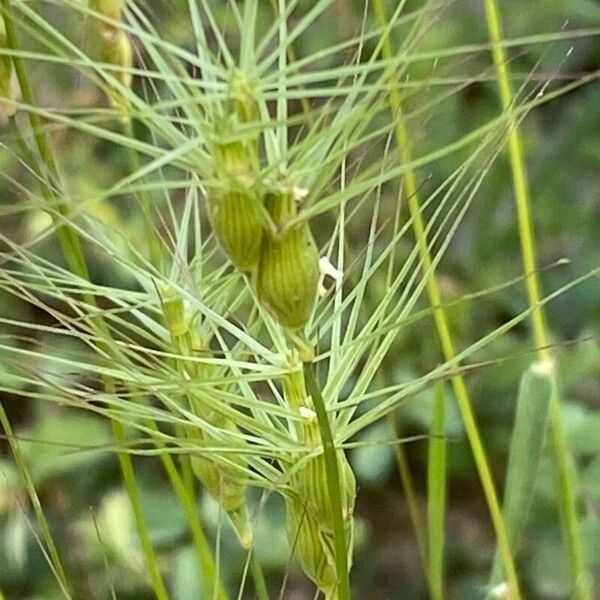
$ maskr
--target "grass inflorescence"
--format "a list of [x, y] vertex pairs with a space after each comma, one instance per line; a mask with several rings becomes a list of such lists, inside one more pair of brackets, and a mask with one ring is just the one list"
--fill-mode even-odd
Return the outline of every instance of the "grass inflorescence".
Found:
[[[405, 454], [397, 454], [431, 598], [444, 598], [449, 405], [454, 396], [493, 526], [498, 555], [489, 557], [490, 588], [521, 599], [518, 542], [534, 492], [523, 471], [539, 469], [548, 399], [554, 455], [559, 465], [560, 500], [578, 598], [590, 598], [565, 438], [557, 414], [556, 384], [526, 369], [518, 399], [504, 506], [498, 501], [499, 474], [490, 459], [466, 380], [472, 362], [531, 316], [540, 359], [549, 359], [543, 305], [599, 273], [592, 269], [542, 297], [534, 272], [537, 268], [517, 152], [518, 128], [530, 111], [594, 80], [596, 73], [547, 88], [549, 82], [526, 81], [517, 99], [507, 87], [503, 48], [556, 40], [554, 33], [537, 39], [503, 40], [491, 26], [490, 43], [429, 50], [427, 37], [451, 8], [435, 2], [364, 5], [356, 31], [330, 44], [301, 44], [331, 18], [336, 2], [274, 2], [268, 13], [257, 0], [217, 7], [205, 0], [185, 2], [186, 40], [173, 39], [148, 7], [130, 0], [31, 2], [1, 0], [5, 32], [0, 30], [0, 112], [10, 118], [13, 161], [21, 167], [23, 181], [5, 176], [17, 199], [10, 211], [31, 223], [20, 237], [1, 231], [1, 292], [44, 315], [44, 319], [1, 317], [9, 332], [0, 338], [0, 351], [7, 376], [2, 391], [62, 413], [82, 414], [111, 427], [110, 437], [97, 447], [80, 445], [82, 454], [116, 453], [137, 536], [143, 583], [159, 598], [175, 597], [165, 550], [151, 525], [145, 460], [155, 460], [189, 535], [204, 598], [244, 597], [248, 573], [261, 600], [278, 587], [285, 598], [287, 581], [272, 583], [261, 565], [260, 532], [268, 501], [280, 497], [288, 553], [327, 600], [350, 600], [353, 588], [350, 576], [361, 535], [355, 514], [360, 488], [349, 448], [359, 448], [364, 434], [387, 422], [396, 433], [384, 443], [400, 443], [397, 415], [409, 402], [434, 389], [427, 467], [426, 519], [422, 516]], [[529, 303], [504, 323], [459, 346], [453, 330], [453, 302], [446, 299], [439, 269], [506, 146], [512, 152]], [[444, 114], [441, 107], [474, 81], [491, 79], [490, 68], [459, 76], [463, 61], [493, 51], [505, 111], [434, 147], [422, 139], [421, 127]], [[41, 534], [37, 539], [62, 597], [82, 597], [86, 583], [72, 580], [38, 494], [41, 479], [33, 472], [5, 410], [0, 404], [0, 419]], [[57, 148], [60, 134], [116, 149], [117, 160], [95, 185], [80, 189], [66, 157]], [[71, 77], [93, 97], [92, 104], [56, 106], [35, 99], [44, 69], [57, 78]], [[417, 375], [405, 376], [399, 349], [414, 328], [429, 331], [431, 316], [437, 335], [426, 339], [433, 356]], [[223, 561], [222, 531], [230, 526], [247, 561], [241, 573]], [[219, 514], [214, 546], [199, 498], [201, 491]], [[539, 403], [537, 432], [527, 429], [527, 398]], [[71, 20], [85, 24], [85, 41], [63, 24]]]

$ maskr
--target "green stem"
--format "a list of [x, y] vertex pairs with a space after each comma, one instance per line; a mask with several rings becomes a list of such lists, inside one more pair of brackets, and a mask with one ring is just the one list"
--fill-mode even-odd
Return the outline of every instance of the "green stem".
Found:
[[[476, 420], [468, 390], [462, 376], [458, 374], [451, 379], [467, 435], [478, 471], [498, 541], [500, 551], [510, 588], [512, 600], [517, 600], [521, 598], [518, 579], [505, 524], [489, 464]], [[408, 202], [409, 210], [423, 268], [426, 275], [426, 287], [430, 304], [433, 308], [434, 319], [443, 354], [446, 360], [452, 360], [456, 353], [440, 290], [434, 272], [426, 235], [425, 223], [421, 213], [415, 170], [407, 169], [404, 175], [403, 184]], [[396, 140], [402, 164], [410, 164], [412, 161], [409, 136], [403, 121], [400, 117], [402, 112], [401, 97], [395, 89], [389, 93], [390, 104], [398, 123], [395, 129]], [[372, 0], [378, 22], [382, 26], [387, 25], [385, 10], [382, 0]], [[390, 59], [394, 56], [389, 36], [385, 41], [382, 50], [384, 58]]]
[[[542, 295], [537, 270], [537, 261], [529, 190], [522, 141], [513, 111], [514, 98], [506, 54], [502, 41], [501, 21], [497, 0], [484, 0], [489, 36], [493, 46], [492, 52], [503, 110], [511, 115], [508, 146], [517, 214], [522, 258], [529, 304], [532, 310], [533, 335], [540, 361], [552, 360], [544, 310], [540, 303]], [[568, 546], [575, 593], [580, 600], [591, 600], [591, 585], [586, 571], [581, 534], [579, 528], [575, 484], [572, 473], [572, 460], [562, 422], [561, 402], [556, 381], [550, 402], [549, 415], [551, 445], [557, 474], [560, 510]]]
[[[167, 600], [168, 596], [160, 574], [157, 558], [154, 552], [147, 527], [144, 519], [131, 457], [125, 452], [119, 452], [119, 460], [125, 484], [131, 503], [144, 554], [157, 597], [161, 600]], [[39, 115], [32, 111], [28, 115], [42, 163], [49, 173], [49, 180], [42, 185], [42, 191], [45, 199], [49, 199], [56, 203], [61, 217], [66, 217], [69, 212], [68, 204], [57, 196], [53, 184], [58, 186], [60, 181], [58, 169], [43, 129]], [[73, 272], [82, 278], [89, 280], [89, 272], [82, 247], [78, 235], [66, 222], [60, 223], [57, 232], [62, 251], [66, 261]], [[21, 48], [14, 23], [14, 19], [10, 0], [1, 0], [8, 47], [16, 52]], [[24, 62], [20, 56], [14, 54], [12, 58], [23, 98], [26, 103], [32, 106], [36, 104], [26, 71]], [[115, 438], [119, 446], [123, 445], [125, 438], [122, 424], [113, 419], [112, 425]], [[108, 337], [110, 333], [101, 315], [97, 314], [93, 320], [99, 330]], [[91, 306], [96, 306], [95, 296], [86, 293], [84, 299]], [[106, 381], [107, 388], [114, 388], [112, 381]], [[105, 342], [106, 350], [110, 352], [110, 345]], [[45, 170], [40, 169], [40, 174]]]
[[257, 600], [269, 600], [267, 585], [262, 568], [254, 550], [252, 550], [252, 553], [250, 566], [254, 583]]
[[350, 600], [350, 589], [346, 539], [345, 535], [340, 484], [340, 476], [335, 445], [323, 397], [317, 382], [313, 363], [304, 363], [304, 374], [308, 393], [311, 397], [314, 405], [322, 441], [326, 472], [326, 479], [332, 515], [337, 579], [338, 585], [337, 600]]
[[[415, 533], [419, 555], [425, 574], [429, 581], [428, 570], [426, 530], [415, 492], [413, 478], [410, 470], [410, 466], [402, 444], [394, 444], [394, 450], [397, 466], [409, 513]], [[395, 434], [395, 439], [401, 439], [401, 432], [396, 418], [393, 414], [388, 417]]]
[[[142, 548], [147, 560], [147, 564], [151, 581], [156, 595], [159, 600], [168, 600], [169, 597], [164, 584], [152, 545], [148, 529], [144, 518], [138, 486], [136, 481], [131, 457], [126, 452], [119, 452], [118, 455], [125, 487], [129, 496]], [[120, 447], [125, 447], [126, 441], [123, 424], [116, 420], [112, 420], [112, 428], [115, 439]], [[150, 556], [152, 559], [148, 560]]]
[[443, 574], [444, 570], [444, 533], [447, 475], [446, 470], [446, 442], [444, 438], [445, 422], [445, 402], [444, 383], [441, 379], [436, 385], [435, 396], [428, 455], [428, 480], [427, 484], [428, 498], [428, 504], [427, 508], [428, 518], [429, 575], [430, 579], [432, 600], [443, 600], [444, 596]]
[[0, 423], [6, 435], [21, 476], [23, 480], [40, 526], [43, 538], [47, 547], [50, 559], [57, 579], [65, 597], [70, 598], [68, 582], [64, 569], [61, 562], [57, 548], [54, 542], [48, 522], [45, 516], [32, 478], [25, 460], [23, 456], [11, 425], [2, 403], [0, 403]]
[[[204, 594], [206, 598], [215, 598], [219, 600], [228, 600], [228, 595], [221, 581], [217, 579], [216, 567], [211, 549], [201, 524], [196, 504], [193, 486], [189, 465], [189, 461], [185, 459], [188, 466], [183, 469], [183, 477], [179, 472], [170, 454], [164, 452], [160, 457], [174, 489], [184, 510], [193, 538], [200, 569], [203, 575]], [[153, 430], [158, 431], [156, 424], [152, 421], [148, 421], [147, 426]]]

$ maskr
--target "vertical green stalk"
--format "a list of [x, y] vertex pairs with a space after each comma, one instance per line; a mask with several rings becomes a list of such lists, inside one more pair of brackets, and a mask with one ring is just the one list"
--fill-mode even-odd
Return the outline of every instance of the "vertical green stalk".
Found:
[[[544, 311], [540, 303], [541, 292], [537, 271], [536, 251], [525, 162], [521, 139], [516, 120], [511, 114], [514, 108], [513, 103], [514, 97], [505, 50], [501, 44], [502, 33], [499, 9], [497, 0], [485, 0], [485, 5], [489, 37], [493, 45], [492, 51], [501, 101], [503, 109], [511, 116], [508, 146], [517, 214], [523, 266], [529, 303], [532, 311], [533, 336], [540, 362], [551, 360], [551, 353], [548, 348], [549, 340]], [[581, 538], [579, 527], [572, 459], [568, 446], [561, 416], [561, 403], [556, 382], [550, 402], [549, 415], [551, 445], [557, 474], [560, 510], [568, 546], [574, 588], [576, 597], [582, 600], [591, 600], [591, 585], [586, 571]]]
[[258, 600], [269, 600], [268, 591], [266, 583], [260, 562], [257, 557], [255, 551], [251, 550], [252, 553], [250, 566], [252, 573], [253, 580], [255, 588], [256, 596]]
[[[125, 452], [119, 452], [118, 457], [123, 477], [124, 484], [130, 500], [144, 555], [145, 555], [151, 581], [154, 590], [158, 600], [168, 600], [169, 597], [165, 587], [144, 517], [143, 510], [132, 462], [130, 455]], [[123, 424], [115, 419], [111, 421], [113, 433], [119, 447], [124, 447], [126, 444], [126, 439]], [[138, 529], [141, 525], [142, 529]]]
[[446, 442], [444, 438], [445, 418], [445, 396], [444, 381], [439, 381], [436, 387], [431, 429], [431, 438], [429, 442], [428, 463], [428, 535], [429, 547], [428, 551], [429, 565], [429, 575], [432, 600], [444, 600], [443, 579], [444, 533], [447, 476], [446, 471]]
[[347, 548], [345, 536], [340, 485], [341, 479], [338, 466], [338, 462], [335, 445], [323, 397], [320, 390], [315, 374], [314, 363], [304, 363], [304, 373], [307, 390], [312, 399], [317, 417], [323, 448], [326, 471], [326, 478], [333, 523], [336, 567], [338, 578], [337, 600], [350, 600], [350, 590]]
[[[459, 373], [452, 378], [452, 382], [465, 428], [478, 471], [498, 541], [500, 551], [510, 588], [513, 600], [517, 600], [521, 598], [517, 574], [501, 509], [485, 450], [476, 421], [467, 387], [462, 377]], [[452, 360], [456, 354], [440, 290], [433, 272], [432, 263], [425, 231], [425, 224], [421, 213], [416, 176], [412, 169], [407, 169], [404, 176], [403, 184], [408, 201], [409, 210], [423, 268], [426, 275], [426, 287], [436, 326], [443, 354], [446, 360]], [[396, 141], [402, 164], [410, 164], [411, 158], [409, 135], [401, 118], [401, 98], [397, 90], [391, 90], [389, 95], [390, 105], [398, 123], [395, 129]], [[387, 24], [385, 10], [382, 0], [372, 0], [378, 22], [382, 27]], [[383, 45], [382, 52], [385, 59], [393, 58], [393, 49], [388, 36]]]
[[44, 514], [36, 489], [25, 460], [21, 453], [20, 448], [7, 415], [1, 402], [0, 405], [0, 424], [4, 430], [19, 470], [20, 475], [23, 480], [35, 513], [38, 520], [42, 536], [47, 547], [48, 553], [59, 584], [66, 598], [70, 598], [68, 582], [57, 548], [54, 542], [48, 522]]
[[[394, 444], [394, 452], [407, 507], [413, 526], [419, 555], [423, 568], [425, 574], [428, 580], [427, 539], [426, 529], [417, 499], [415, 491], [414, 484], [407, 456], [402, 444]], [[393, 429], [396, 439], [401, 439], [400, 427], [394, 414], [389, 417], [389, 421]]]
[[[142, 546], [156, 595], [159, 600], [169, 600], [161, 575], [157, 559], [152, 546], [148, 529], [144, 519], [131, 457], [125, 452], [119, 452], [119, 458], [125, 486], [128, 492]], [[30, 111], [28, 115], [35, 141], [42, 163], [48, 171], [49, 181], [41, 186], [45, 197], [51, 193], [52, 200], [56, 201], [61, 216], [67, 216], [69, 211], [67, 203], [56, 197], [53, 185], [58, 186], [60, 179], [58, 169], [43, 129], [41, 119], [37, 113]], [[65, 223], [60, 223], [57, 232], [66, 262], [75, 274], [85, 279], [89, 279], [89, 274], [83, 250], [76, 232]], [[23, 98], [28, 105], [35, 106], [35, 101], [23, 60], [20, 56], [13, 54], [12, 58]], [[10, 0], [1, 0], [2, 11], [4, 18], [8, 47], [14, 51], [19, 51], [20, 45], [14, 21]], [[113, 432], [119, 446], [123, 446], [125, 439], [122, 424], [112, 420]], [[109, 331], [100, 314], [95, 320], [100, 330], [105, 334]], [[94, 306], [95, 298], [91, 295], [86, 295], [86, 301]], [[107, 382], [109, 388], [113, 382]]]

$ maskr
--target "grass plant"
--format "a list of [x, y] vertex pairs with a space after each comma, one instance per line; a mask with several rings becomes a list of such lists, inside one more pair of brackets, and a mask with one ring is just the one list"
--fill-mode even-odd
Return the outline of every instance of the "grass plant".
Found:
[[[487, 566], [493, 573], [487, 594], [506, 578], [505, 598], [523, 598], [517, 540], [526, 524], [517, 518], [537, 493], [522, 475], [538, 466], [544, 436], [527, 428], [528, 403], [546, 398], [528, 370], [518, 400], [503, 508], [498, 499], [499, 474], [490, 458], [466, 380], [492, 348], [531, 318], [538, 360], [550, 360], [549, 337], [543, 311], [546, 304], [598, 276], [599, 268], [590, 268], [543, 296], [539, 284], [519, 128], [531, 112], [597, 80], [597, 71], [567, 81], [526, 80], [518, 98], [512, 91], [505, 50], [597, 35], [593, 28], [508, 39], [501, 36], [497, 3], [486, 0], [491, 41], [443, 48], [429, 45], [429, 34], [452, 7], [438, 2], [365, 3], [356, 31], [327, 43], [313, 43], [340, 2], [274, 1], [267, 11], [258, 0], [224, 3], [191, 0], [171, 9], [187, 22], [185, 40], [171, 35], [149, 5], [130, 0], [101, 2], [0, 0], [7, 38], [2, 50], [15, 72], [21, 95], [1, 99], [16, 111], [4, 143], [11, 167], [2, 177], [15, 199], [1, 211], [30, 224], [15, 236], [0, 227], [0, 292], [41, 316], [37, 319], [1, 314], [1, 393], [60, 415], [82, 415], [108, 429], [102, 443], [80, 440], [73, 449], [65, 438], [60, 457], [98, 461], [116, 455], [137, 540], [106, 547], [112, 533], [93, 523], [104, 568], [134, 573], [117, 560], [138, 562], [139, 586], [160, 599], [191, 597], [170, 569], [172, 553], [154, 523], [149, 489], [159, 481], [167, 493], [161, 501], [160, 523], [180, 510], [184, 539], [189, 542], [202, 598], [286, 597], [287, 573], [298, 563], [315, 591], [329, 600], [357, 598], [351, 575], [362, 533], [355, 512], [360, 493], [352, 459], [366, 432], [383, 423], [392, 423], [390, 444], [397, 446], [398, 464], [417, 537], [425, 581], [432, 599], [446, 598], [445, 561], [450, 443], [447, 439], [451, 387], [490, 516], [498, 554]], [[511, 154], [525, 275], [454, 301], [445, 298], [440, 270], [506, 147]], [[44, 486], [2, 401], [0, 421], [33, 513], [48, 576], [48, 597], [73, 598], [116, 593], [114, 587], [72, 576], [78, 567], [46, 512]], [[476, 64], [492, 50], [504, 111], [432, 147], [421, 133], [467, 85], [494, 80], [493, 69]], [[571, 463], [553, 378], [550, 418], [553, 455], [577, 598], [592, 598], [580, 537]], [[461, 346], [453, 331], [454, 309], [524, 281], [530, 302], [505, 321]], [[399, 412], [433, 389], [434, 399], [428, 438], [426, 516], [424, 520], [400, 434]], [[272, 580], [262, 561], [261, 528], [273, 499], [280, 499], [289, 557], [284, 581]], [[117, 159], [93, 186], [78, 188], [69, 155], [61, 151], [60, 138], [111, 149]], [[416, 375], [389, 378], [388, 364], [400, 364], [399, 350], [414, 330], [428, 330], [432, 321], [438, 336], [427, 341], [436, 359]], [[85, 90], [93, 100], [60, 104], [47, 99], [44, 76]], [[232, 544], [244, 569], [222, 558]], [[210, 505], [217, 513], [216, 531], [210, 528]], [[86, 24], [74, 32], [69, 22]]]

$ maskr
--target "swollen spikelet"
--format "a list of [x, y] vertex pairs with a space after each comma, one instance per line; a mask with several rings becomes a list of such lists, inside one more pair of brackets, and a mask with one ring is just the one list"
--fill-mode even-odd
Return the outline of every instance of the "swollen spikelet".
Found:
[[257, 117], [258, 111], [252, 88], [248, 80], [241, 71], [234, 70], [231, 74], [228, 100], [225, 104], [226, 115], [215, 119], [211, 150], [212, 158], [212, 169], [215, 182], [208, 192], [208, 211], [210, 222], [222, 248], [234, 265], [243, 271], [249, 272], [258, 261], [263, 233], [262, 193], [257, 184], [259, 167], [258, 150], [258, 134], [244, 128]]
[[316, 301], [318, 285], [320, 275], [318, 250], [312, 235], [308, 222], [303, 222], [287, 230], [284, 229], [289, 220], [297, 214], [296, 201], [293, 190], [275, 191], [266, 194], [265, 206], [276, 227], [281, 233], [275, 236], [264, 235], [257, 277], [257, 294], [260, 301], [267, 309], [285, 328], [295, 331], [302, 329], [308, 320]]
[[245, 271], [250, 269], [258, 262], [263, 232], [262, 217], [259, 201], [253, 194], [235, 190], [220, 192], [216, 190], [211, 195], [209, 207], [209, 216], [211, 224], [221, 246], [233, 263], [241, 270]]
[[[209, 494], [215, 499], [230, 518], [241, 544], [247, 549], [251, 546], [253, 538], [246, 506], [246, 484], [242, 473], [247, 467], [245, 460], [241, 454], [231, 453], [227, 461], [215, 460], [209, 453], [205, 456], [191, 455], [190, 462], [194, 473]], [[170, 334], [173, 348], [182, 357], [176, 359], [178, 369], [187, 380], [205, 381], [214, 375], [214, 366], [202, 362], [189, 360], [184, 357], [192, 357], [203, 348], [204, 344], [194, 318], [186, 308], [184, 300], [176, 290], [166, 284], [161, 287], [161, 298], [164, 320]], [[236, 435], [239, 431], [235, 423], [212, 409], [205, 400], [193, 392], [188, 392], [187, 399], [191, 412], [210, 426], [217, 429], [221, 432]], [[184, 428], [186, 436], [200, 445], [211, 445], [217, 438], [199, 427], [189, 426]]]

